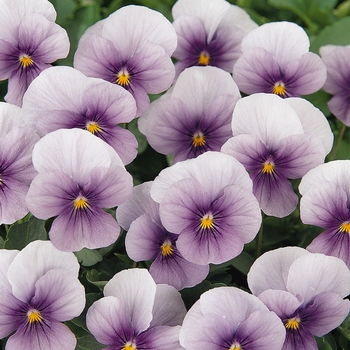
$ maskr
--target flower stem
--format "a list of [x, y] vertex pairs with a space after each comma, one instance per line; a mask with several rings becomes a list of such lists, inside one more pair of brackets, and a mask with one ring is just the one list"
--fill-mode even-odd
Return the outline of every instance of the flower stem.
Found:
[[338, 136], [337, 141], [331, 153], [330, 153], [328, 161], [331, 161], [335, 159], [337, 152], [344, 135], [346, 129], [346, 125], [344, 124], [342, 124], [342, 128], [341, 128]]

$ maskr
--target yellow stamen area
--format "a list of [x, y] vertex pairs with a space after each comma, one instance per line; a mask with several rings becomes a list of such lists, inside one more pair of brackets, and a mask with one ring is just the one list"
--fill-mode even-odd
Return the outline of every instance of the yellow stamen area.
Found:
[[206, 52], [204, 51], [200, 53], [198, 60], [198, 64], [201, 65], [205, 66], [209, 65], [210, 59], [210, 55]]
[[210, 213], [205, 215], [201, 218], [201, 222], [200, 227], [203, 229], [212, 229], [214, 226], [213, 215]]
[[98, 132], [101, 132], [102, 130], [100, 126], [99, 127], [98, 123], [94, 122], [89, 122], [86, 124], [86, 128], [90, 133], [94, 134]]
[[33, 62], [32, 58], [28, 55], [21, 55], [19, 58], [20, 63], [22, 64], [23, 68], [25, 68], [33, 64]]
[[122, 350], [137, 350], [136, 345], [133, 344], [129, 342], [127, 343], [126, 343], [124, 347], [123, 346]]
[[161, 246], [161, 251], [163, 256], [168, 256], [172, 254], [173, 252], [173, 248], [171, 242], [168, 240], [166, 240]]
[[238, 344], [234, 344], [227, 350], [241, 350], [241, 346]]
[[288, 319], [287, 324], [286, 322], [285, 327], [286, 329], [297, 330], [299, 327], [300, 319], [296, 318], [290, 318], [292, 319]]
[[31, 324], [35, 322], [40, 322], [42, 321], [42, 317], [39, 311], [34, 309], [27, 311], [28, 322]]
[[88, 203], [86, 198], [81, 196], [77, 198], [74, 201], [74, 209], [78, 210], [82, 209], [86, 209], [88, 207]]
[[273, 93], [278, 95], [281, 96], [285, 95], [286, 91], [285, 85], [281, 82], [277, 82], [277, 84], [276, 82], [273, 88]]
[[128, 72], [124, 67], [117, 75], [116, 83], [121, 86], [125, 87], [129, 85], [130, 76]]
[[350, 222], [345, 222], [343, 223], [342, 223], [339, 230], [341, 231], [339, 232], [345, 232], [349, 234], [350, 234]]
[[262, 172], [265, 173], [272, 174], [274, 170], [274, 164], [269, 161], [266, 161], [263, 165]]
[[199, 132], [197, 132], [193, 135], [192, 139], [192, 143], [194, 147], [201, 147], [205, 145], [206, 141], [204, 137], [203, 133]]

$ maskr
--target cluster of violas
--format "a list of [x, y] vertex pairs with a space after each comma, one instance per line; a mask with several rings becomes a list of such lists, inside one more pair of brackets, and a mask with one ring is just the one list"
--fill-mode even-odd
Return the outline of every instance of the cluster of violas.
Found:
[[[0, 108], [0, 224], [12, 224], [29, 213], [42, 220], [54, 218], [49, 234], [50, 241], [34, 241], [21, 251], [0, 250], [0, 339], [10, 335], [5, 346], [9, 350], [32, 349], [73, 350], [76, 345], [75, 335], [62, 323], [79, 315], [85, 307], [85, 292], [78, 279], [79, 265], [73, 253], [85, 248], [93, 249], [109, 246], [118, 239], [121, 227], [127, 231], [125, 243], [128, 256], [135, 261], [152, 261], [149, 271], [135, 268], [118, 273], [105, 285], [103, 297], [92, 305], [86, 316], [87, 327], [97, 340], [109, 349], [128, 350], [168, 350], [200, 348], [206, 350], [317, 350], [315, 336], [322, 336], [340, 325], [349, 312], [350, 272], [349, 160], [323, 163], [333, 144], [333, 134], [323, 113], [300, 96], [313, 93], [322, 88], [334, 96], [328, 103], [331, 112], [346, 125], [350, 125], [349, 48], [328, 46], [321, 49], [322, 58], [309, 51], [309, 39], [302, 28], [293, 23], [279, 22], [257, 26], [243, 10], [223, 0], [178, 0], [173, 7], [173, 24], [159, 13], [140, 6], [125, 6], [86, 30], [81, 38], [74, 59], [74, 68], [49, 64], [68, 55], [69, 42], [66, 32], [55, 23], [56, 9], [46, 0], [0, 0], [0, 79], [8, 79], [8, 92]], [[206, 278], [210, 264], [224, 263], [239, 255], [246, 244], [255, 238], [262, 223], [262, 213], [280, 218], [292, 214], [299, 201], [289, 180], [300, 179], [300, 210], [302, 222], [326, 229], [307, 248], [287, 247], [268, 252], [256, 260], [247, 276], [251, 294], [233, 287], [215, 288], [203, 294], [190, 310], [186, 310], [178, 290], [196, 285]], [[174, 156], [172, 165], [162, 171], [153, 181], [134, 186], [132, 176], [124, 169], [137, 155], [137, 140], [129, 130], [120, 126], [135, 119], [148, 142], [159, 153]], [[147, 94], [166, 92], [151, 104]], [[116, 220], [105, 209], [116, 208]]]

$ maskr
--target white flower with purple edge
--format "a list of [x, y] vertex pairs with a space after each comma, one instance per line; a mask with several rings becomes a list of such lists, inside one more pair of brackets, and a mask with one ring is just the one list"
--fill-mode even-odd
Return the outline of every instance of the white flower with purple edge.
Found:
[[282, 350], [318, 350], [314, 336], [321, 337], [340, 325], [349, 313], [350, 305], [349, 299], [342, 299], [350, 294], [350, 271], [342, 260], [321, 254], [313, 254], [302, 248], [296, 247], [284, 247], [266, 252], [254, 262], [248, 274], [248, 285], [253, 294], [259, 297], [271, 311], [275, 312], [281, 319], [286, 329], [286, 339]]
[[199, 299], [191, 308], [186, 315], [180, 333], [180, 344], [187, 350], [198, 348], [205, 350], [219, 350], [223, 349], [232, 350], [242, 350], [246, 349], [253, 350], [281, 350], [285, 337], [285, 330], [281, 321], [274, 312], [269, 311], [265, 305], [256, 297], [244, 291], [234, 287], [218, 287], [210, 290], [202, 294]]
[[56, 247], [65, 251], [78, 251], [85, 247], [91, 249], [104, 247], [116, 242], [120, 232], [120, 227], [112, 215], [104, 211], [103, 208], [112, 208], [122, 203], [132, 192], [132, 177], [126, 170], [118, 154], [106, 143], [92, 134], [80, 129], [60, 129], [45, 135], [36, 145], [33, 151], [33, 165], [39, 173], [32, 182], [27, 195], [26, 200], [28, 207], [35, 217], [45, 220], [51, 217], [56, 217], [52, 224], [49, 234], [51, 240]]
[[308, 37], [303, 28], [292, 22], [273, 22], [264, 24], [248, 33], [246, 37], [242, 40], [242, 54], [234, 66], [233, 71], [233, 77], [242, 92], [249, 94], [261, 92], [268, 93], [273, 93], [282, 97], [296, 97], [313, 93], [322, 88], [327, 76], [326, 67], [319, 56], [309, 51], [310, 42]]
[[45, 0], [31, 0], [27, 1], [15, 0], [5, 0], [1, 2], [0, 17], [0, 80], [8, 79], [8, 92], [4, 99], [8, 102], [21, 106], [23, 95], [31, 82], [45, 69], [51, 66], [51, 63], [60, 58], [65, 58], [68, 54], [70, 45], [68, 36], [65, 30], [55, 23], [56, 15], [55, 9], [49, 1]]
[[68, 129], [75, 128], [80, 128], [88, 131], [100, 138], [112, 146], [121, 158], [124, 164], [130, 163], [137, 156], [137, 141], [135, 137], [130, 131], [123, 128], [117, 124], [131, 122], [136, 116], [136, 103], [131, 94], [121, 87], [96, 78], [88, 78], [79, 71], [69, 67], [57, 67], [48, 68], [34, 80], [24, 95], [22, 107], [27, 115], [27, 122], [31, 124], [41, 136], [58, 129], [64, 128]]
[[185, 306], [178, 291], [171, 286], [164, 284], [156, 284], [146, 269], [135, 269], [122, 270], [114, 276], [104, 287], [104, 297], [95, 302], [88, 310], [86, 320], [88, 329], [100, 343], [108, 345], [108, 349], [141, 350], [151, 349], [156, 350], [180, 350], [179, 337], [180, 326], [186, 313]]
[[147, 112], [139, 118], [138, 126], [141, 132], [145, 134], [150, 145], [159, 153], [170, 155], [175, 155], [173, 163], [195, 157], [207, 151], [219, 151], [224, 142], [232, 135], [231, 126], [232, 112], [237, 101], [241, 97], [238, 88], [229, 73], [215, 67], [191, 67], [182, 72], [169, 93], [153, 103]]
[[173, 56], [178, 60], [175, 65], [177, 76], [185, 69], [192, 66], [215, 66], [228, 72], [232, 72], [233, 66], [241, 54], [241, 42], [245, 35], [253, 29], [257, 28], [257, 24], [251, 20], [248, 14], [241, 8], [223, 0], [178, 0], [174, 5], [172, 9], [172, 13], [174, 20], [173, 25], [176, 31], [178, 38], [178, 44]]
[[150, 103], [148, 94], [158, 94], [168, 89], [172, 83], [175, 75], [175, 69], [170, 57], [176, 47], [177, 40], [175, 31], [170, 23], [162, 14], [142, 6], [129, 5], [121, 8], [105, 19], [88, 28], [80, 40], [74, 58], [74, 67], [88, 76], [99, 78], [118, 84], [128, 90], [136, 100], [138, 116], [148, 108]]
[[323, 162], [326, 154], [331, 149], [333, 138], [329, 125], [321, 112], [312, 107], [310, 103], [300, 99], [282, 99], [275, 95], [259, 93], [243, 98], [237, 102], [233, 115], [232, 122], [233, 137], [228, 140], [222, 147], [221, 152], [231, 155], [240, 161], [250, 173], [253, 183], [253, 192], [260, 204], [261, 209], [265, 214], [278, 217], [285, 217], [295, 210], [298, 202], [298, 198], [289, 179], [299, 179], [309, 170]]
[[160, 204], [160, 218], [163, 225], [169, 232], [179, 235], [176, 246], [185, 259], [194, 263], [204, 265], [210, 263], [219, 264], [234, 258], [242, 252], [244, 244], [253, 240], [259, 230], [261, 222], [261, 214], [258, 203], [252, 192], [252, 183], [242, 164], [232, 157], [219, 152], [208, 151], [196, 158], [183, 161], [161, 171], [154, 181], [150, 191], [151, 197]]
[[22, 251], [1, 249], [0, 254], [1, 262], [0, 267], [1, 297], [0, 304], [1, 308], [0, 317], [0, 339], [10, 335], [5, 346], [7, 350], [37, 349], [54, 350], [74, 350], [77, 342], [73, 333], [62, 323], [80, 315], [85, 305], [85, 291], [78, 279], [78, 274], [80, 266], [74, 254], [57, 250], [50, 241], [35, 241], [28, 244]]
[[25, 120], [22, 109], [15, 105], [2, 102], [0, 104], [0, 224], [12, 224], [18, 220], [23, 218], [29, 211], [25, 202], [25, 198], [29, 188], [29, 185], [35, 176], [36, 172], [32, 163], [32, 151], [34, 146], [39, 139], [39, 137], [34, 130], [27, 126]]
[[128, 231], [125, 238], [125, 246], [128, 256], [136, 262], [141, 261], [153, 260], [150, 266], [149, 271], [151, 275], [157, 284], [168, 284], [180, 290], [186, 287], [192, 287], [203, 281], [209, 272], [209, 265], [198, 265], [188, 261], [181, 255], [176, 246], [178, 235], [168, 232], [162, 224], [159, 215], [159, 204], [153, 201], [149, 193], [152, 182], [146, 182], [133, 188], [133, 193], [125, 202], [118, 206], [116, 213], [117, 219], [121, 227]]
[[322, 253], [328, 255], [335, 256], [343, 260], [350, 269], [350, 213], [348, 205], [350, 196], [349, 183], [350, 160], [339, 160], [326, 163], [312, 169], [303, 177], [299, 186], [299, 190], [302, 195], [300, 203], [300, 216], [303, 223], [318, 226], [326, 230], [316, 237], [305, 249], [315, 253]]

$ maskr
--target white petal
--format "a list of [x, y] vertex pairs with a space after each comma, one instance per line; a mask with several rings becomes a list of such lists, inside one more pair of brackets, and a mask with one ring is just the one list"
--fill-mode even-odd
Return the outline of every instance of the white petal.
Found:
[[253, 294], [257, 296], [264, 291], [269, 289], [282, 290], [287, 291], [287, 281], [290, 267], [299, 256], [311, 254], [306, 250], [298, 247], [286, 247], [269, 251], [265, 253], [256, 260], [251, 267], [247, 275], [248, 285]]
[[156, 285], [152, 277], [146, 269], [134, 268], [136, 269], [130, 269], [124, 270], [118, 273], [105, 285], [104, 292], [104, 296], [114, 296], [122, 300], [133, 325], [134, 331], [139, 332], [148, 328], [152, 319], [152, 313], [156, 292]]
[[72, 253], [63, 252], [54, 247], [50, 241], [35, 241], [28, 244], [14, 259], [8, 270], [8, 279], [12, 287], [13, 294], [19, 299], [26, 302], [34, 295], [35, 285], [36, 281], [47, 272], [52, 269], [58, 268], [67, 270], [67, 273], [70, 273], [78, 277], [78, 274], [80, 266], [74, 254]]
[[310, 43], [307, 35], [303, 28], [292, 22], [272, 22], [264, 24], [250, 32], [242, 41], [242, 50], [243, 54], [247, 50], [259, 47], [264, 49], [277, 59], [279, 65], [283, 68], [288, 63], [298, 58], [304, 53], [308, 52]]
[[162, 199], [166, 196], [169, 189], [175, 182], [188, 178], [193, 178], [199, 181], [205, 188], [209, 195], [217, 196], [219, 192], [223, 190], [226, 186], [234, 184], [239, 186], [251, 192], [252, 190], [252, 182], [243, 165], [234, 158], [228, 155], [218, 152], [213, 152], [209, 151], [204, 153], [196, 158], [183, 161], [161, 171], [154, 181], [150, 191], [151, 196], [156, 202], [160, 203]]
[[336, 160], [318, 166], [312, 169], [307, 173], [303, 177], [300, 183], [299, 187], [299, 191], [303, 196], [311, 187], [320, 185], [327, 181], [339, 186], [348, 194], [350, 194], [350, 160]]
[[300, 134], [304, 132], [299, 118], [297, 114], [285, 100], [276, 95], [272, 94], [257, 93], [243, 98], [238, 101], [234, 110], [232, 122], [232, 128], [234, 136], [242, 134], [254, 134], [258, 136], [270, 150], [274, 151], [278, 149], [280, 142], [288, 136], [295, 134]]

